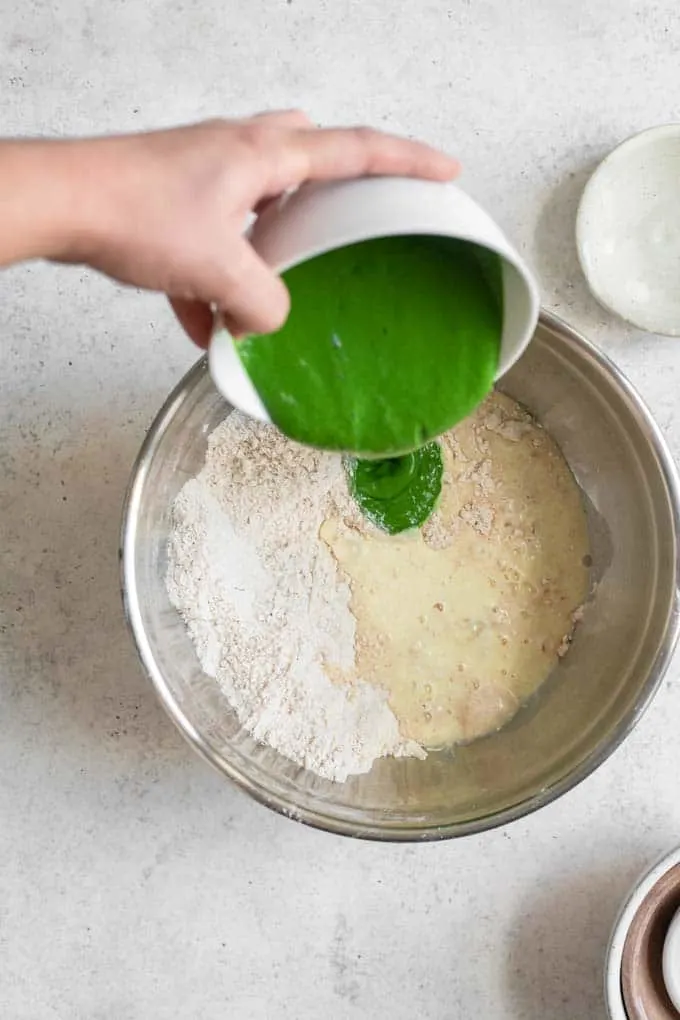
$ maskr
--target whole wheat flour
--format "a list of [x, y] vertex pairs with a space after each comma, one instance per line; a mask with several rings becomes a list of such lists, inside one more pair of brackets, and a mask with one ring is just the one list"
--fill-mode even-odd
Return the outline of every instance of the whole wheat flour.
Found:
[[[369, 770], [376, 759], [384, 755], [425, 757], [419, 744], [403, 739], [384, 691], [356, 677], [355, 620], [349, 608], [350, 592], [329, 549], [317, 536], [327, 514], [340, 513], [349, 524], [357, 512], [349, 499], [341, 458], [292, 444], [273, 428], [251, 421], [234, 412], [210, 435], [205, 465], [199, 475], [185, 484], [173, 505], [167, 581], [168, 596], [185, 621], [204, 672], [218, 681], [242, 725], [254, 738], [323, 777], [337, 782]], [[332, 678], [353, 678], [351, 683], [336, 683]]]

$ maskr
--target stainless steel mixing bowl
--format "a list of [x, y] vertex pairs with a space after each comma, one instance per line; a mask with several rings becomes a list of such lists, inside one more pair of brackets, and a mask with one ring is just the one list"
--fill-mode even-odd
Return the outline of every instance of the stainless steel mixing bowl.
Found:
[[366, 838], [400, 840], [447, 838], [484, 830], [530, 813], [569, 790], [604, 761], [638, 721], [662, 680], [678, 635], [678, 547], [679, 493], [675, 468], [659, 431], [634, 390], [607, 359], [559, 320], [545, 314], [530, 348], [502, 382], [501, 389], [528, 406], [559, 443], [586, 497], [591, 537], [595, 593], [569, 652], [540, 690], [504, 730], [451, 752], [431, 754], [425, 761], [382, 759], [369, 774], [338, 785], [321, 779], [256, 743], [242, 730], [217, 684], [203, 675], [182, 621], [169, 603], [164, 586], [170, 506], [180, 487], [202, 467], [208, 435], [230, 410], [212, 386], [204, 359], [187, 374], [160, 412], [145, 441], [133, 471], [125, 508], [122, 538], [122, 581], [126, 611], [142, 662], [167, 711], [186, 738], [211, 764], [264, 804], [319, 828]]

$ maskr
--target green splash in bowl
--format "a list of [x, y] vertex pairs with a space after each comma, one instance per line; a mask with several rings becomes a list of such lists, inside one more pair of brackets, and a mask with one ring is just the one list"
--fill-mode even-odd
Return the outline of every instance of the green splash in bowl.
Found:
[[392, 535], [423, 525], [435, 510], [441, 493], [443, 470], [443, 459], [439, 442], [432, 442], [417, 450], [396, 458], [378, 459], [350, 459], [347, 464], [347, 470], [350, 492], [365, 516], [380, 529]]

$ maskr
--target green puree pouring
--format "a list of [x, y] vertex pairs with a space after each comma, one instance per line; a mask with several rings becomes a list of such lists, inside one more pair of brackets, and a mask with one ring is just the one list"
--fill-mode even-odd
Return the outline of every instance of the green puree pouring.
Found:
[[414, 452], [395, 458], [372, 460], [351, 459], [348, 464], [350, 491], [365, 515], [377, 526], [391, 535], [424, 524], [435, 508], [441, 492], [443, 465], [440, 443], [432, 442]]
[[[435, 237], [401, 236], [371, 240], [337, 249], [294, 267], [283, 274], [291, 296], [291, 313], [284, 327], [275, 334], [244, 339], [238, 345], [239, 355], [272, 420], [286, 435], [306, 445], [353, 454], [359, 459], [349, 461], [350, 488], [366, 515], [391, 534], [423, 523], [434, 509], [441, 487], [441, 455], [437, 444], [420, 449], [464, 418], [491, 390], [498, 363], [503, 318], [501, 264], [498, 256], [468, 242]], [[362, 458], [381, 458], [386, 464], [367, 463]]]

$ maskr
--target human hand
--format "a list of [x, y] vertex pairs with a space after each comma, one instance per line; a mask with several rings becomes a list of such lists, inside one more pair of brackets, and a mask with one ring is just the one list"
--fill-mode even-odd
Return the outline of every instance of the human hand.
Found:
[[307, 181], [391, 174], [447, 181], [457, 175], [458, 162], [426, 145], [364, 128], [318, 130], [300, 111], [265, 114], [245, 120], [211, 121], [178, 129], [72, 143], [71, 162], [81, 181], [78, 203], [80, 228], [72, 231], [62, 249], [52, 253], [56, 260], [83, 262], [122, 282], [166, 293], [184, 329], [199, 346], [206, 347], [212, 330], [212, 306], [219, 309], [233, 334], [272, 332], [283, 324], [289, 311], [289, 297], [283, 281], [259, 258], [243, 234], [247, 214], [278, 195]]

